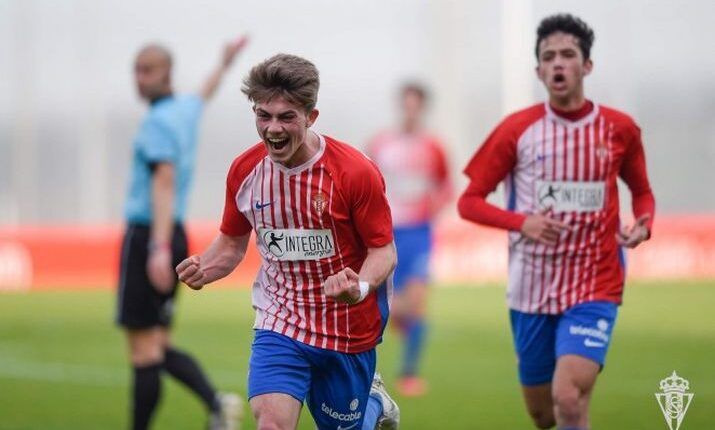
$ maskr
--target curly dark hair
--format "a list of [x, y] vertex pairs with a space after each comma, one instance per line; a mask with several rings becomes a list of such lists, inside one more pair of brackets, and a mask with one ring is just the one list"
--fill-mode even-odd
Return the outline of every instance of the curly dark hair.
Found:
[[307, 113], [314, 109], [316, 105], [319, 87], [319, 73], [314, 64], [303, 58], [294, 55], [284, 54], [277, 54], [253, 67], [243, 82], [242, 92], [253, 102], [266, 102], [277, 96], [283, 96], [289, 101], [303, 107]]
[[556, 14], [545, 18], [541, 21], [537, 29], [537, 36], [535, 52], [538, 61], [539, 57], [539, 48], [541, 41], [556, 32], [561, 32], [570, 34], [577, 38], [578, 44], [585, 60], [590, 59], [590, 51], [595, 39], [594, 31], [581, 19], [570, 14]]

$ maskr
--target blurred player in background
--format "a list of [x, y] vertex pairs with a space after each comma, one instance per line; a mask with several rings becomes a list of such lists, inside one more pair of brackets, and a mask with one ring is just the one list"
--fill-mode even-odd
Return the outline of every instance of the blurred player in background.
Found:
[[[625, 269], [622, 247], [632, 248], [649, 238], [656, 204], [648, 180], [640, 129], [628, 115], [585, 98], [583, 80], [593, 69], [590, 53], [595, 34], [583, 21], [570, 15], [556, 15], [545, 18], [538, 27], [536, 48], [537, 74], [548, 92], [549, 100], [508, 116], [492, 133], [464, 170], [471, 182], [458, 203], [462, 218], [509, 231], [509, 269], [508, 302], [520, 379], [527, 408], [537, 428], [589, 429], [588, 409], [593, 387], [604, 364], [624, 286]], [[631, 227], [620, 228], [617, 180], [620, 176], [632, 193], [632, 209], [637, 222]], [[503, 179], [506, 185], [507, 209], [502, 210], [484, 200]]]
[[380, 169], [386, 180], [387, 197], [391, 207], [398, 258], [394, 279], [395, 294], [393, 304], [393, 322], [399, 330], [404, 340], [403, 356], [397, 388], [403, 396], [420, 396], [426, 392], [427, 386], [423, 379], [418, 376], [418, 368], [425, 340], [426, 324], [425, 320], [429, 278], [429, 263], [432, 246], [432, 223], [438, 212], [451, 199], [451, 188], [445, 154], [441, 142], [423, 127], [424, 116], [428, 101], [427, 89], [418, 84], [408, 83], [402, 87], [400, 93], [401, 123], [399, 128], [381, 133], [368, 144], [367, 153]]
[[309, 60], [281, 53], [255, 66], [244, 82], [243, 91], [254, 104], [256, 127], [261, 141], [235, 159], [228, 173], [225, 206], [219, 235], [204, 253], [190, 257], [177, 266], [178, 278], [196, 290], [231, 273], [245, 255], [252, 230], [263, 262], [253, 287], [253, 305], [256, 311], [255, 332], [248, 377], [249, 401], [260, 429], [296, 429], [303, 401], [307, 404], [319, 429], [353, 429], [397, 428], [400, 411], [386, 392], [379, 376], [375, 374], [376, 350], [388, 318], [391, 289], [389, 279], [396, 261], [390, 212], [384, 192], [384, 182], [374, 163], [351, 146], [311, 130], [317, 118], [318, 71]]
[[234, 428], [232, 423], [240, 405], [236, 395], [218, 395], [193, 357], [171, 345], [170, 332], [177, 282], [173, 267], [187, 256], [187, 242], [183, 224], [197, 150], [197, 130], [204, 105], [215, 93], [223, 76], [245, 44], [246, 38], [225, 46], [219, 65], [209, 76], [198, 95], [174, 95], [171, 82], [172, 60], [170, 52], [160, 45], [147, 45], [140, 50], [133, 65], [138, 94], [151, 105], [134, 140], [132, 172], [125, 212], [127, 227], [122, 245], [117, 320], [126, 333], [133, 368], [132, 429], [147, 429], [161, 395], [160, 375], [165, 371], [192, 390], [205, 404], [209, 411], [209, 429]]

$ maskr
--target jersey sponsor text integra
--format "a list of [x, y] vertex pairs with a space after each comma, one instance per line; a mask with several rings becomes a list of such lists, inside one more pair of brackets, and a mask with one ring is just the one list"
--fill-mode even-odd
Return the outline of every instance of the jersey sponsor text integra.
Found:
[[275, 229], [261, 228], [258, 232], [267, 250], [280, 261], [288, 261], [317, 260], [334, 256], [335, 252], [334, 242], [331, 230], [327, 229]]

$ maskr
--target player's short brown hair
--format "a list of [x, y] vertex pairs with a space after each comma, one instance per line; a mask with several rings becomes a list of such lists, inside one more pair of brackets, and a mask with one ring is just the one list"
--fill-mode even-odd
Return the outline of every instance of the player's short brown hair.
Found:
[[277, 54], [254, 66], [244, 80], [241, 90], [251, 102], [267, 102], [277, 96], [282, 96], [288, 101], [303, 107], [307, 113], [311, 111], [316, 107], [319, 85], [319, 73], [314, 64], [303, 58], [288, 54]]

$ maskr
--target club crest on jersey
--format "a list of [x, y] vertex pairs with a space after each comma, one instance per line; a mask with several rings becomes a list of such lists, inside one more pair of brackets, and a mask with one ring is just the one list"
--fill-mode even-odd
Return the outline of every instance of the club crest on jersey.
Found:
[[327, 206], [328, 202], [327, 196], [322, 192], [320, 191], [312, 195], [312, 206], [315, 211], [320, 218], [323, 214]]
[[608, 149], [606, 145], [603, 141], [600, 141], [596, 146], [595, 153], [597, 158], [600, 160], [607, 158], [608, 154]]

